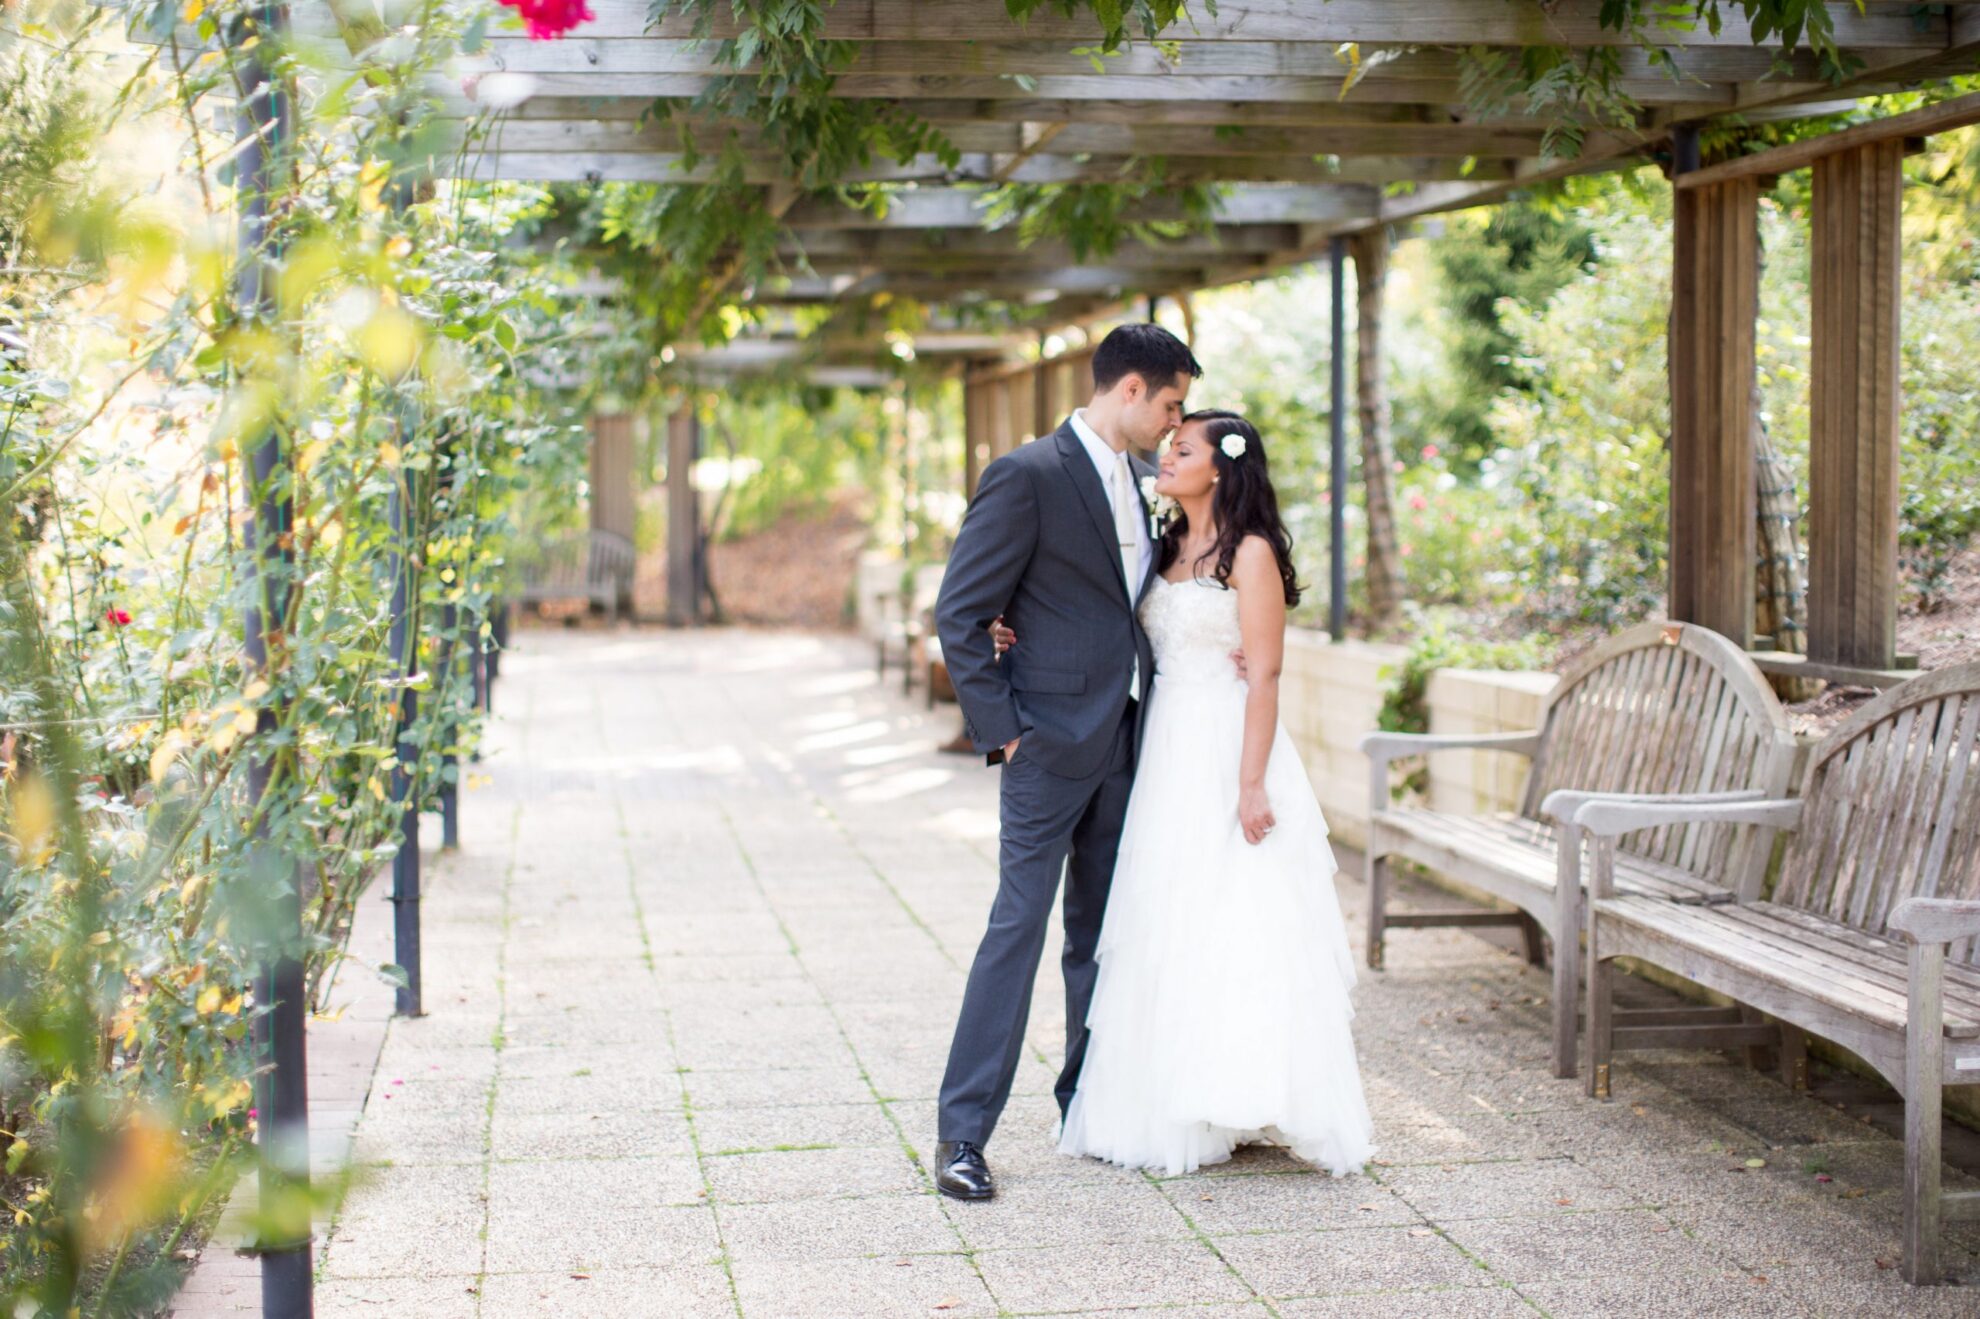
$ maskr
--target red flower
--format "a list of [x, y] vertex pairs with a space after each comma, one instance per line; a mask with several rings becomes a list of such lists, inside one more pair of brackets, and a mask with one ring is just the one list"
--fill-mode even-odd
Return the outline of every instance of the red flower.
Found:
[[129, 612], [114, 606], [106, 608], [104, 616], [107, 622], [117, 626], [124, 626], [132, 623], [132, 616]]
[[1421, 493], [1411, 495], [1409, 502], [1410, 506], [1413, 510], [1420, 511], [1428, 507], [1428, 501]]
[[1440, 451], [1437, 445], [1432, 444], [1424, 446], [1421, 451], [1421, 456], [1427, 460], [1434, 459], [1438, 456]]
[[578, 25], [595, 17], [584, 0], [500, 0], [523, 15], [530, 38], [537, 40], [560, 38]]

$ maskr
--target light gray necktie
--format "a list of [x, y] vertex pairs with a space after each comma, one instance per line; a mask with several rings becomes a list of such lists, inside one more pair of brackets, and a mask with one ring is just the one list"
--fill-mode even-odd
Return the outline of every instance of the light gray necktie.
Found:
[[[1133, 477], [1128, 456], [1123, 452], [1115, 454], [1113, 471], [1111, 499], [1116, 533], [1122, 564], [1124, 582], [1131, 610], [1136, 603], [1139, 572], [1139, 546], [1138, 541], [1141, 506], [1135, 491]], [[1131, 676], [1130, 698], [1139, 698], [1138, 655]]]

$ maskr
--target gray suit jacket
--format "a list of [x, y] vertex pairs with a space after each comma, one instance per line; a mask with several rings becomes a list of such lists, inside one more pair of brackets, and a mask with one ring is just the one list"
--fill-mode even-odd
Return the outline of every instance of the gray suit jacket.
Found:
[[[1019, 754], [1064, 777], [1085, 777], [1100, 768], [1128, 700], [1134, 658], [1138, 656], [1143, 709], [1154, 677], [1153, 651], [1128, 598], [1109, 500], [1091, 460], [1067, 421], [1052, 435], [998, 458], [985, 469], [949, 558], [936, 608], [936, 621], [944, 656], [972, 744], [995, 764], [1009, 741], [1023, 737]], [[987, 627], [1000, 613], [1018, 637], [1018, 645], [998, 663]], [[1153, 468], [1130, 455], [1137, 482]], [[1150, 583], [1135, 583], [1136, 604]]]

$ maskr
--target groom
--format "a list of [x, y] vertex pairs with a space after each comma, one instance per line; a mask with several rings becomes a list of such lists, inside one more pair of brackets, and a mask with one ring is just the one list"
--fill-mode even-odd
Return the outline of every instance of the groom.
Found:
[[[962, 1200], [988, 1199], [995, 1189], [983, 1150], [1014, 1084], [1053, 898], [1065, 873], [1066, 1060], [1054, 1091], [1063, 1114], [1075, 1091], [1086, 1044], [1085, 1020], [1097, 973], [1095, 953], [1135, 767], [1140, 717], [1153, 677], [1153, 655], [1134, 609], [1154, 572], [1155, 550], [1138, 482], [1151, 470], [1129, 450], [1152, 450], [1180, 421], [1188, 388], [1203, 371], [1185, 344], [1154, 323], [1114, 329], [1094, 352], [1092, 400], [1051, 434], [987, 466], [948, 561], [936, 611], [937, 630], [973, 746], [1001, 764], [999, 889], [970, 974], [940, 1094], [936, 1180], [942, 1193]], [[998, 662], [989, 626], [1000, 615], [1023, 642]]]

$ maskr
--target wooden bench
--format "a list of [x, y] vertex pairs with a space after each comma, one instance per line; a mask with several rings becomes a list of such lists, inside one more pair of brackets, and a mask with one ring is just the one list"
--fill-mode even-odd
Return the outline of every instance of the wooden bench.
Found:
[[519, 601], [528, 606], [578, 599], [602, 608], [609, 620], [616, 621], [621, 608], [630, 606], [637, 558], [635, 547], [629, 538], [613, 532], [594, 529], [585, 534], [565, 537], [548, 545], [540, 558], [525, 564]]
[[[1555, 1072], [1564, 1078], [1576, 1072], [1582, 882], [1579, 850], [1558, 848], [1557, 830], [1541, 807], [1550, 794], [1562, 789], [1684, 796], [1703, 794], [1782, 795], [1792, 773], [1795, 745], [1783, 708], [1748, 657], [1724, 637], [1696, 625], [1651, 622], [1612, 637], [1568, 668], [1545, 701], [1538, 731], [1472, 736], [1378, 733], [1361, 739], [1370, 763], [1370, 820], [1367, 856], [1369, 966], [1383, 966], [1385, 929], [1451, 925], [1519, 924], [1524, 930], [1528, 960], [1541, 965], [1540, 928], [1547, 929], [1553, 944]], [[1704, 824], [1659, 832], [1619, 851], [1616, 880], [1623, 890], [1673, 904], [1699, 905], [1730, 901], [1740, 884], [1756, 879], [1769, 860], [1750, 829]], [[1527, 755], [1533, 760], [1518, 813], [1479, 816], [1392, 805], [1389, 765], [1398, 758], [1451, 749], [1490, 749]], [[1387, 869], [1392, 856], [1418, 863], [1509, 904], [1506, 910], [1389, 911]]]
[[[1591, 839], [1588, 927], [1590, 1094], [1609, 1097], [1611, 1056], [1616, 1048], [1699, 1047], [1778, 1042], [1791, 1080], [1805, 1081], [1803, 1031], [1832, 1040], [1862, 1057], [1906, 1097], [1905, 1276], [1911, 1282], [1937, 1282], [1940, 1219], [1980, 1219], [1980, 1191], [1941, 1195], [1941, 1093], [1943, 1084], [1980, 1082], [1980, 663], [1915, 678], [1866, 705], [1815, 748], [1799, 799], [1692, 805], [1607, 799], [1557, 802], [1571, 832]], [[1616, 854], [1620, 844], [1677, 830], [1731, 825], [1792, 832], [1770, 900], [1760, 901], [1760, 876], [1747, 873], [1736, 904], [1683, 907], [1620, 891]], [[1670, 1012], [1649, 1025], [1613, 1008], [1614, 958], [1631, 957], [1669, 970], [1778, 1019], [1772, 1024], [1686, 1023]]]

